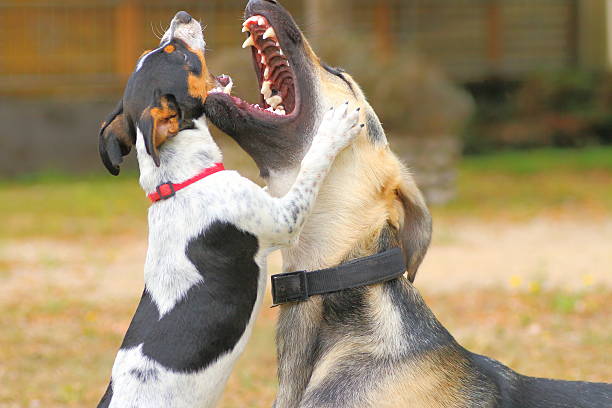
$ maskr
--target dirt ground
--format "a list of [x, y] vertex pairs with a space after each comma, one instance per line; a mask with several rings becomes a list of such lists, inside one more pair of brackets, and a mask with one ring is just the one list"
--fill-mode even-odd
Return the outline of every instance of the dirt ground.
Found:
[[[442, 220], [436, 223], [433, 244], [417, 277], [416, 285], [438, 317], [463, 346], [476, 352], [489, 355], [525, 374], [558, 378], [611, 381], [612, 332], [609, 312], [612, 301], [612, 218], [583, 220], [571, 219], [537, 218], [520, 223], [459, 221]], [[102, 239], [84, 237], [78, 240], [0, 240], [0, 400], [0, 408], [75, 407], [95, 406], [107, 384], [115, 354], [139, 299], [143, 284], [142, 271], [146, 249], [143, 233]], [[274, 333], [277, 309], [270, 309], [267, 299], [246, 352], [231, 375], [221, 408], [270, 407], [276, 391]], [[280, 265], [279, 253], [270, 258], [270, 272], [278, 272]]]
[[[502, 288], [530, 290], [536, 285], [541, 289], [566, 289], [572, 291], [593, 287], [612, 288], [612, 218], [581, 220], [558, 220], [547, 217], [519, 223], [461, 221], [457, 222], [440, 222], [435, 225], [433, 243], [417, 276], [416, 286], [426, 292], [444, 292], [474, 289]], [[135, 297], [143, 284], [142, 271], [146, 249], [145, 236], [125, 236], [115, 238], [110, 242], [99, 242], [95, 240], [66, 241], [32, 240], [0, 243], [0, 258], [4, 265], [0, 266], [1, 298], [11, 298], [43, 288], [60, 285], [66, 290], [87, 294], [88, 299], [108, 301]], [[276, 253], [270, 257], [269, 268], [271, 273], [279, 271], [281, 260], [280, 254]]]

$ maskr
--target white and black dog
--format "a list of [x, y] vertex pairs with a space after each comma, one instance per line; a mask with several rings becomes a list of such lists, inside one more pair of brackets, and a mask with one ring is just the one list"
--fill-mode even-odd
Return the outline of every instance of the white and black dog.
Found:
[[104, 163], [111, 173], [118, 174], [122, 158], [135, 145], [141, 173], [139, 182], [154, 203], [149, 210], [149, 244], [145, 267], [145, 288], [140, 303], [115, 360], [110, 384], [99, 407], [211, 407], [217, 403], [234, 363], [244, 348], [263, 298], [267, 279], [265, 259], [271, 251], [296, 239], [325, 176], [336, 154], [347, 146], [359, 132], [358, 111], [349, 112], [348, 103], [327, 113], [309, 151], [303, 159], [300, 174], [290, 191], [282, 198], [273, 198], [257, 185], [233, 171], [223, 171], [221, 152], [212, 138], [203, 115], [203, 104], [209, 92], [219, 92], [231, 85], [226, 78], [215, 79], [208, 73], [204, 57], [205, 44], [200, 24], [185, 12], [178, 12], [158, 49], [143, 54], [128, 82], [122, 101], [100, 130], [100, 152]]

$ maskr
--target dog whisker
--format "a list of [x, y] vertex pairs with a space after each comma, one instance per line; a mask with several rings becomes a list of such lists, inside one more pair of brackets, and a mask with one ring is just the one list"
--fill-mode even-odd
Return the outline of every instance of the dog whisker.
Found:
[[150, 21], [150, 26], [153, 34], [157, 39], [161, 39], [161, 36], [157, 33], [152, 21]]

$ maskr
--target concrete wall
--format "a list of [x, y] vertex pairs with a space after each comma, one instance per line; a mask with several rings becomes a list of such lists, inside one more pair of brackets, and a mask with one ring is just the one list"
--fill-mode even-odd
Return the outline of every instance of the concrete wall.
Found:
[[97, 133], [101, 122], [112, 110], [116, 104], [109, 102], [47, 101], [10, 101], [3, 99], [0, 104], [0, 177], [9, 177], [20, 174], [51, 169], [70, 171], [76, 170], [83, 171], [103, 170], [98, 155]]

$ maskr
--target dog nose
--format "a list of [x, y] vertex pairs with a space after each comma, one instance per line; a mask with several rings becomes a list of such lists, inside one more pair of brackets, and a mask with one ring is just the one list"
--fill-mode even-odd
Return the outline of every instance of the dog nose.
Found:
[[188, 24], [192, 19], [192, 18], [187, 12], [183, 11], [179, 11], [176, 15], [175, 18], [179, 23], [184, 24]]

